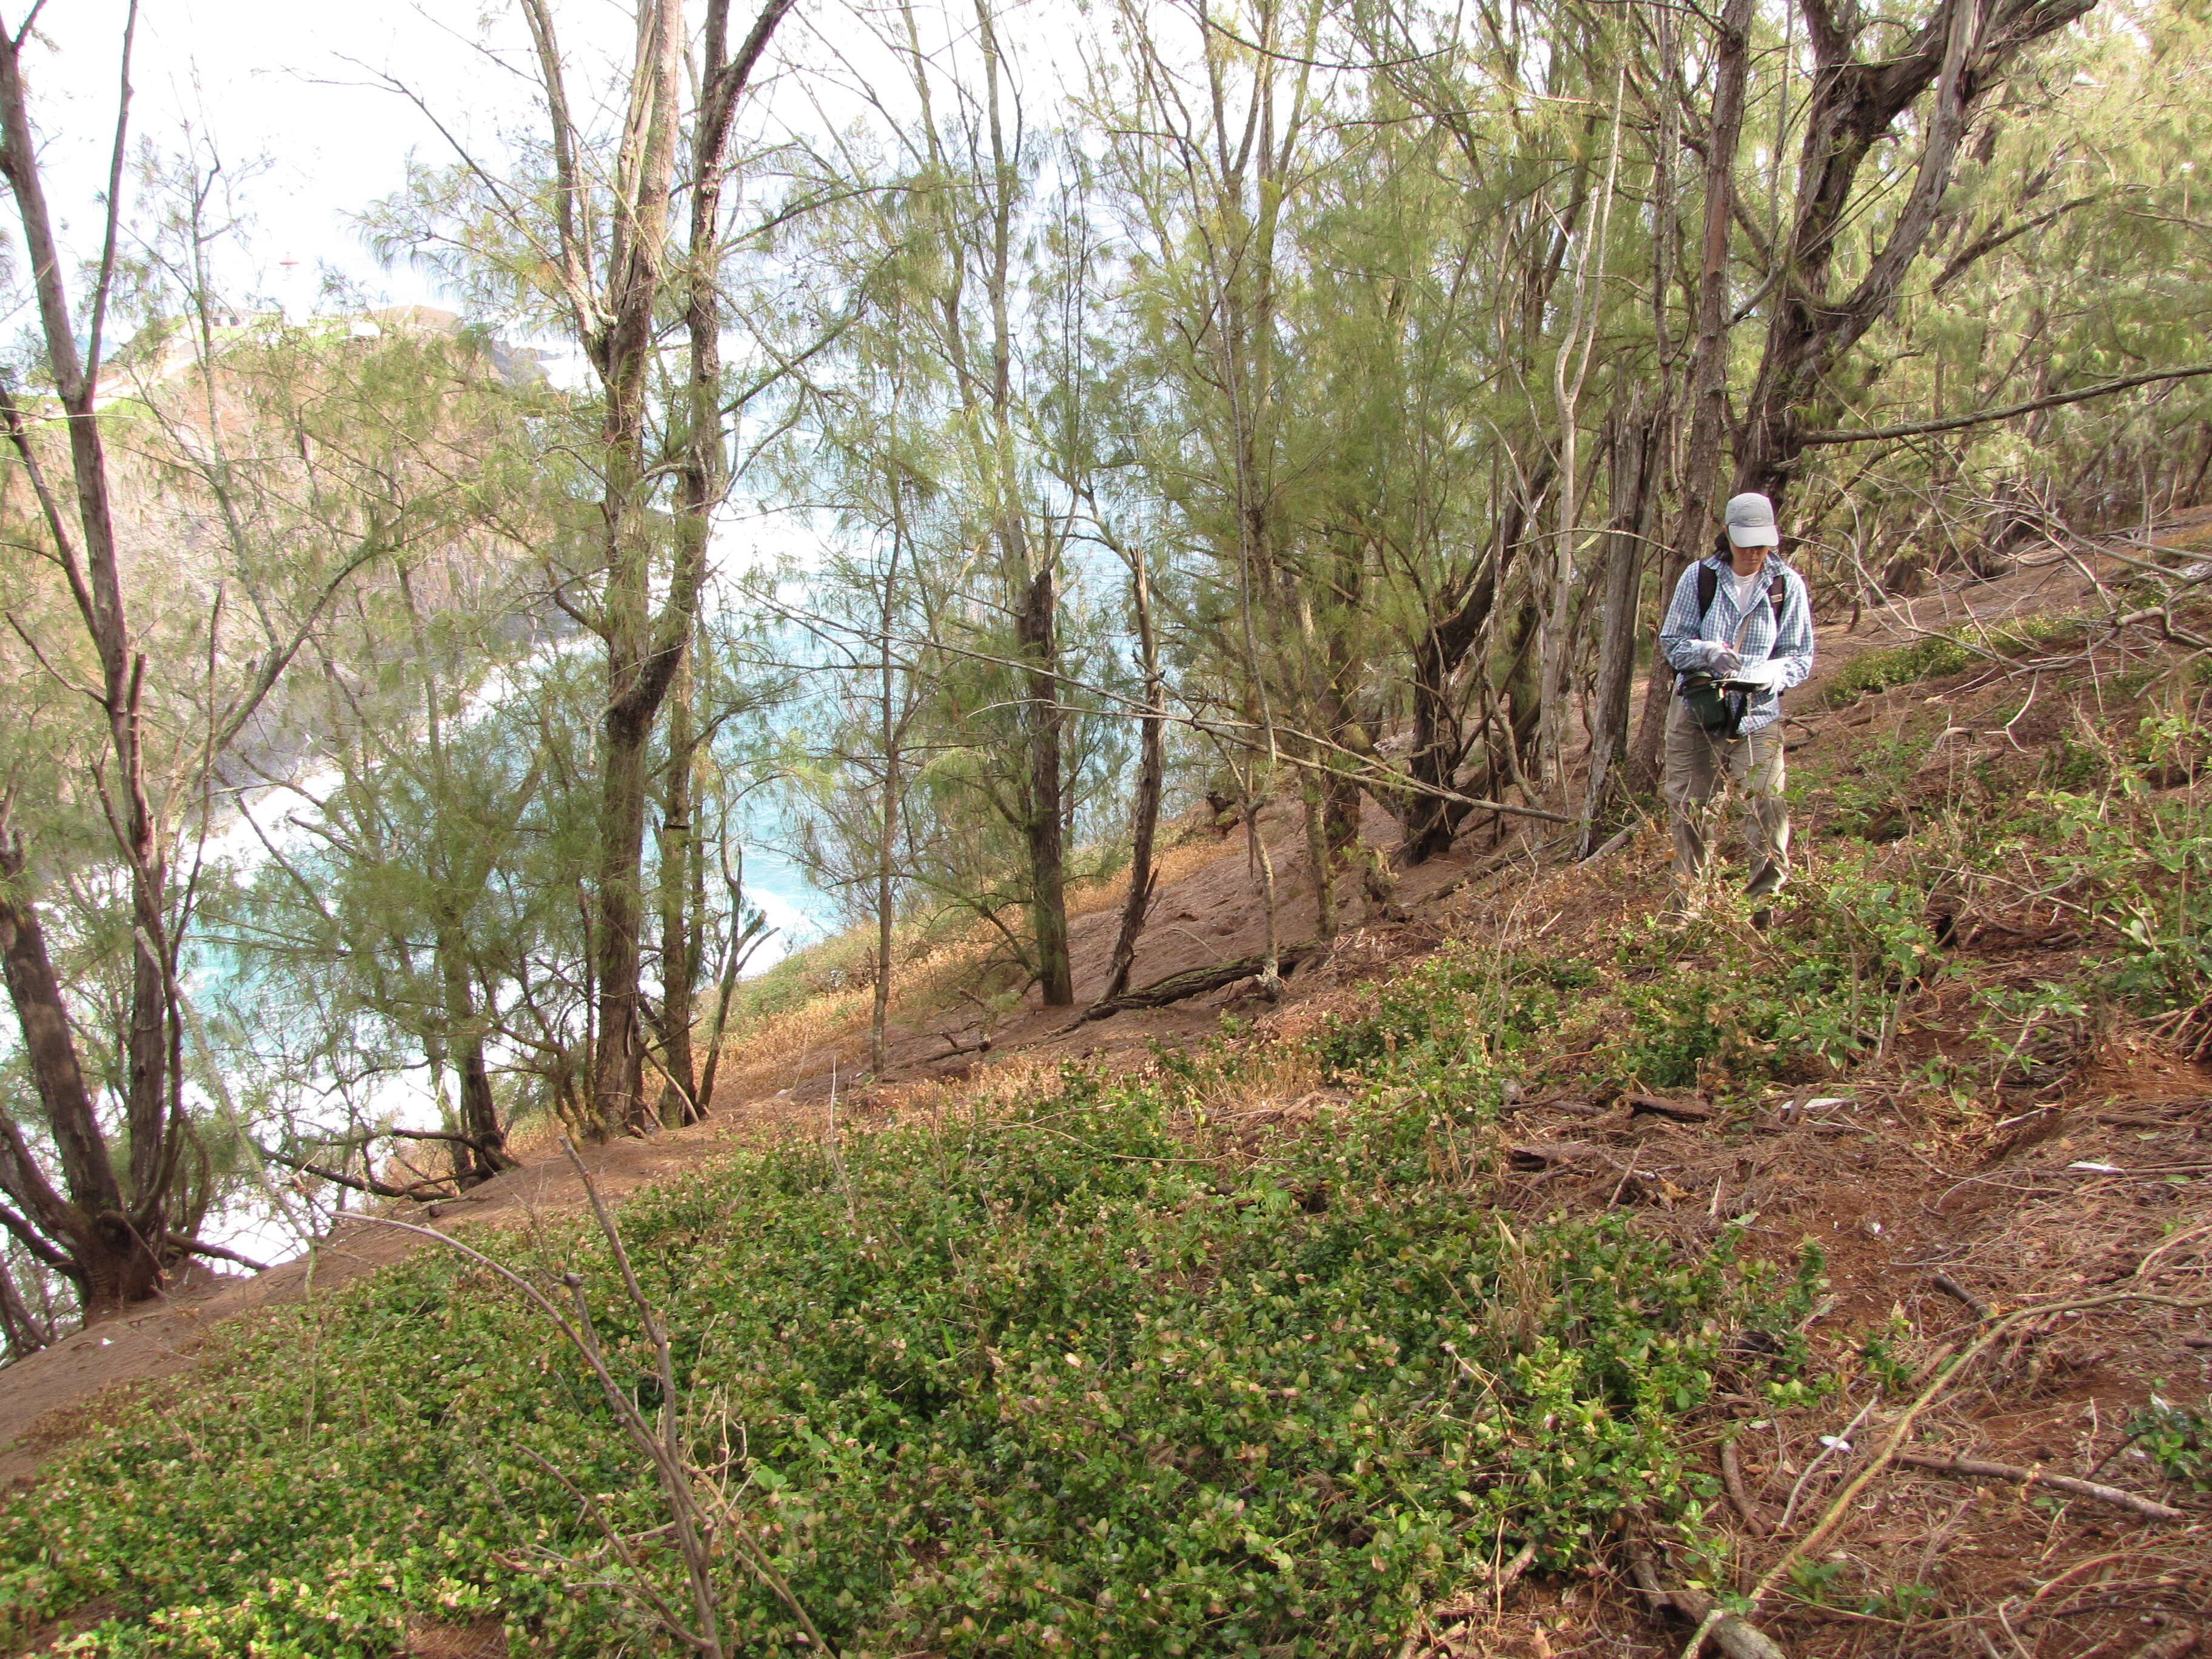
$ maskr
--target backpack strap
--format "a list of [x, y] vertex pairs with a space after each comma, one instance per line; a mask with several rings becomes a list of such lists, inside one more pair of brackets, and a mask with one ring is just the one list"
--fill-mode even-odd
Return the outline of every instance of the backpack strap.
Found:
[[[1697, 567], [1698, 614], [1701, 622], [1709, 611], [1717, 591], [1718, 574], [1709, 562], [1701, 560]], [[1777, 567], [1778, 580], [1769, 582], [1768, 595], [1775, 624], [1778, 630], [1786, 600], [1787, 581], [1786, 567]]]

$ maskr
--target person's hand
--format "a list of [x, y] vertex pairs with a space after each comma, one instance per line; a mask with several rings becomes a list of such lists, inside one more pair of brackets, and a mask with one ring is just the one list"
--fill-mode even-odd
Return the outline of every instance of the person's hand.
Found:
[[1709, 669], [1716, 677], [1725, 678], [1735, 673], [1742, 665], [1742, 659], [1735, 650], [1725, 645], [1715, 644], [1709, 653]]

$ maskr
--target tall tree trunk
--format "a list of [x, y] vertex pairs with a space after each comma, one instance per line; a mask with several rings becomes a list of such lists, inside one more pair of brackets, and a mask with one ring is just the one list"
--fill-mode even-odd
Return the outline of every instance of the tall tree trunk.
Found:
[[[1702, 556], [1716, 525], [1715, 496], [1726, 423], [1729, 294], [1729, 235], [1737, 199], [1735, 169], [1744, 116], [1754, 0], [1726, 0], [1715, 28], [1713, 88], [1705, 143], [1701, 251], [1694, 308], [1695, 342], [1687, 391], [1691, 422], [1680, 476], [1679, 509], [1670, 543], [1675, 558], [1662, 565], [1661, 617], [1682, 569]], [[1673, 694], [1673, 676], [1662, 655], [1655, 651], [1638, 726], [1626, 768], [1629, 787], [1643, 792], [1656, 785], [1664, 722]]]
[[1062, 780], [1062, 715], [1058, 672], [1057, 593], [1052, 565], [1048, 562], [1032, 577], [1018, 623], [1018, 638], [1025, 664], [1029, 698], [1024, 708], [1029, 764], [1027, 834], [1034, 927], [1041, 993], [1045, 1006], [1064, 1007], [1074, 1002], [1066, 902], [1066, 808]]
[[[145, 659], [137, 651], [121, 586], [118, 545], [96, 401], [105, 313], [115, 264], [136, 4], [125, 27], [122, 82], [106, 203], [105, 240], [82, 345], [64, 284], [70, 269], [56, 245], [30, 124], [20, 53], [29, 31], [0, 27], [0, 166], [18, 204], [47, 361], [67, 427], [76, 530], [82, 536], [82, 563], [60, 505], [39, 477], [27, 444], [20, 444], [74, 600], [100, 665], [99, 696], [114, 763], [101, 783], [111, 830], [129, 874], [133, 935], [131, 986], [124, 1042], [123, 1119], [129, 1142], [130, 1191], [118, 1194], [104, 1136], [87, 1100], [70, 1133], [84, 1132], [102, 1171], [82, 1196], [92, 1204], [82, 1237], [94, 1258], [82, 1264], [87, 1313], [151, 1294], [160, 1280], [155, 1252], [166, 1249], [170, 1190], [177, 1172], [182, 1098], [172, 1074], [181, 1036], [170, 990], [173, 958], [161, 831], [148, 792], [141, 702]], [[26, 956], [10, 958], [11, 994], [17, 966], [45, 984], [27, 984], [33, 1006], [60, 1019], [62, 1006], [30, 903], [12, 900], [12, 930]], [[84, 1097], [65, 1022], [60, 1029], [73, 1077], [40, 1078], [40, 1091]], [[26, 1049], [58, 1063], [58, 1050], [25, 1030]]]
[[596, 900], [598, 944], [599, 1027], [593, 1090], [594, 1109], [603, 1136], [634, 1128], [643, 1116], [642, 1078], [644, 1040], [640, 1000], [641, 881], [647, 776], [647, 756], [650, 717], [612, 698], [603, 726]]
[[1626, 755], [1637, 637], [1644, 533], [1649, 517], [1650, 464], [1657, 444], [1659, 423], [1645, 400], [1632, 392], [1626, 404], [1614, 411], [1608, 434], [1608, 471], [1611, 496], [1611, 524], [1605, 556], [1600, 650], [1583, 815], [1583, 855], [1594, 849], [1601, 817], [1617, 787], [1618, 769]]
[[1557, 535], [1544, 562], [1543, 624], [1538, 647], [1542, 710], [1535, 775], [1541, 788], [1566, 811], [1565, 745], [1570, 718], [1569, 690], [1578, 658], [1573, 599], [1577, 553], [1582, 538], [1578, 462], [1580, 398], [1603, 313], [1604, 260], [1620, 154], [1620, 100], [1626, 85], [1625, 70], [1618, 81], [1607, 162], [1599, 197], [1568, 222], [1578, 241], [1565, 336], [1553, 356], [1554, 405], [1559, 422]]
[[[618, 177], [604, 326], [596, 331], [590, 349], [606, 399], [599, 443], [602, 465], [602, 543], [606, 566], [599, 620], [605, 653], [605, 700], [601, 725], [598, 853], [595, 883], [599, 1037], [593, 1085], [594, 1112], [601, 1135], [637, 1130], [647, 1113], [641, 1085], [645, 1041], [639, 984], [642, 915], [641, 875], [648, 781], [647, 750], [662, 701], [688, 641], [690, 617], [666, 650], [657, 650], [652, 594], [654, 535], [645, 473], [646, 406], [656, 310], [663, 292], [673, 164], [679, 119], [678, 86], [684, 30], [678, 0], [650, 0], [641, 26]], [[676, 535], [681, 563], [688, 526], [679, 526]]]
[[637, 1130], [649, 1111], [642, 1092], [644, 1041], [639, 987], [642, 913], [641, 878], [650, 741], [671, 683], [687, 651], [705, 568], [708, 514], [725, 480], [719, 365], [720, 203], [734, 109], [790, 0], [768, 0], [736, 56], [726, 58], [728, 0], [708, 0], [698, 108], [692, 126], [690, 256], [681, 290], [691, 355], [691, 374], [675, 418], [682, 434], [670, 574], [657, 611], [653, 605], [653, 524], [644, 452], [647, 388], [659, 307], [668, 298], [668, 215], [673, 191], [686, 32], [680, 0], [649, 0], [641, 22], [622, 152], [617, 158], [604, 295], [581, 291], [592, 249], [579, 231], [573, 201], [583, 190], [549, 15], [541, 0], [527, 8], [553, 118], [566, 283], [606, 400], [599, 440], [605, 569], [599, 623], [607, 657], [595, 902], [597, 1012], [592, 1109], [599, 1135]]
[[1026, 696], [1019, 712], [1025, 750], [1023, 832], [1029, 869], [1030, 905], [1040, 994], [1046, 1006], [1072, 1006], [1073, 995], [1066, 907], [1066, 817], [1056, 546], [1036, 549], [1030, 537], [1016, 453], [1012, 380], [1013, 351], [1011, 314], [1015, 209], [1019, 183], [1015, 146], [1008, 142], [1002, 105], [1003, 68], [991, 0], [976, 0], [975, 9], [985, 70], [985, 125], [991, 165], [986, 296], [990, 308], [989, 474], [994, 537], [999, 545]]

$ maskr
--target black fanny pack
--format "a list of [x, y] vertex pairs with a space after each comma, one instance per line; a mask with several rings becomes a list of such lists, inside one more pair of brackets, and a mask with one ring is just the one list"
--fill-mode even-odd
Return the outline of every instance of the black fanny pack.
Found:
[[1736, 738], [1751, 700], [1746, 692], [1730, 690], [1711, 674], [1698, 670], [1685, 673], [1680, 681], [1680, 694], [1693, 723], [1710, 737], [1726, 739]]

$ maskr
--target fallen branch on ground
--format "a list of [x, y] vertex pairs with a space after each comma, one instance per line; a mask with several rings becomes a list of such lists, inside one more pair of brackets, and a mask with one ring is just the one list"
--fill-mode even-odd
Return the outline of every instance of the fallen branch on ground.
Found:
[[947, 1045], [945, 1052], [927, 1057], [925, 1063], [935, 1063], [963, 1054], [991, 1052], [994, 1047], [994, 1040], [987, 1035], [973, 1044], [961, 1044], [949, 1033], [939, 1032], [933, 1034]]
[[[1962, 1377], [1980, 1355], [2024, 1321], [2134, 1302], [2147, 1303], [2177, 1310], [2196, 1310], [2212, 1304], [2212, 1297], [2184, 1298], [2140, 1291], [2118, 1291], [2018, 1309], [1987, 1322], [1951, 1368], [1932, 1379], [1903, 1411], [1878, 1449], [1858, 1473], [1834, 1497], [1816, 1524], [1787, 1549], [1753, 1586], [1746, 1601], [1754, 1612], [1796, 1565], [1826, 1540], [1876, 1477], [1895, 1462], [1921, 1414]], [[1723, 1615], [1714, 1608], [1686, 1651], [1693, 1656], [1705, 1632]]]
[[1985, 1320], [1990, 1316], [1989, 1308], [1949, 1274], [1939, 1272], [1933, 1275], [1931, 1281], [1935, 1288], [1960, 1303], [1973, 1313], [1977, 1318]]
[[1766, 1537], [1772, 1530], [1770, 1520], [1750, 1498], [1744, 1483], [1740, 1460], [1733, 1440], [1726, 1440], [1721, 1445], [1720, 1459], [1724, 1485], [1729, 1496], [1747, 1528], [1756, 1536]]
[[1515, 1169], [1532, 1170], [1559, 1164], [1601, 1161], [1621, 1168], [1620, 1161], [1605, 1150], [1584, 1141], [1532, 1141], [1511, 1145], [1508, 1149], [1509, 1158]]
[[2197, 1651], [2202, 1632], [2197, 1627], [2185, 1626], [2171, 1630], [2154, 1638], [2135, 1651], [2130, 1659], [2183, 1659]]
[[1582, 1096], [1571, 1094], [1559, 1097], [1542, 1097], [1504, 1103], [1501, 1109], [1503, 1113], [1547, 1110], [1556, 1111], [1579, 1117], [1595, 1118], [1607, 1115], [1607, 1109], [1598, 1106]]
[[2000, 1462], [1899, 1452], [1894, 1458], [1895, 1462], [1955, 1479], [1999, 1480], [2022, 1485], [2033, 1484], [2114, 1505], [2148, 1519], [2174, 1522], [2186, 1518], [2184, 1512], [2169, 1505], [2097, 1482]]
[[1661, 1586], [1650, 1544], [1640, 1536], [1630, 1533], [1626, 1542], [1633, 1579], [1656, 1610], [1671, 1610], [1699, 1627], [1690, 1650], [1693, 1654], [1708, 1636], [1732, 1659], [1785, 1659], [1783, 1650], [1758, 1628], [1720, 1607], [1702, 1592], [1686, 1588], [1670, 1592]]
[[[1265, 955], [1253, 955], [1185, 970], [1111, 999], [1103, 999], [1087, 1007], [1068, 1030], [1121, 1012], [1162, 1007], [1261, 974], [1267, 965]], [[1286, 974], [1315, 953], [1318, 945], [1310, 941], [1281, 948], [1274, 957], [1278, 974]]]

